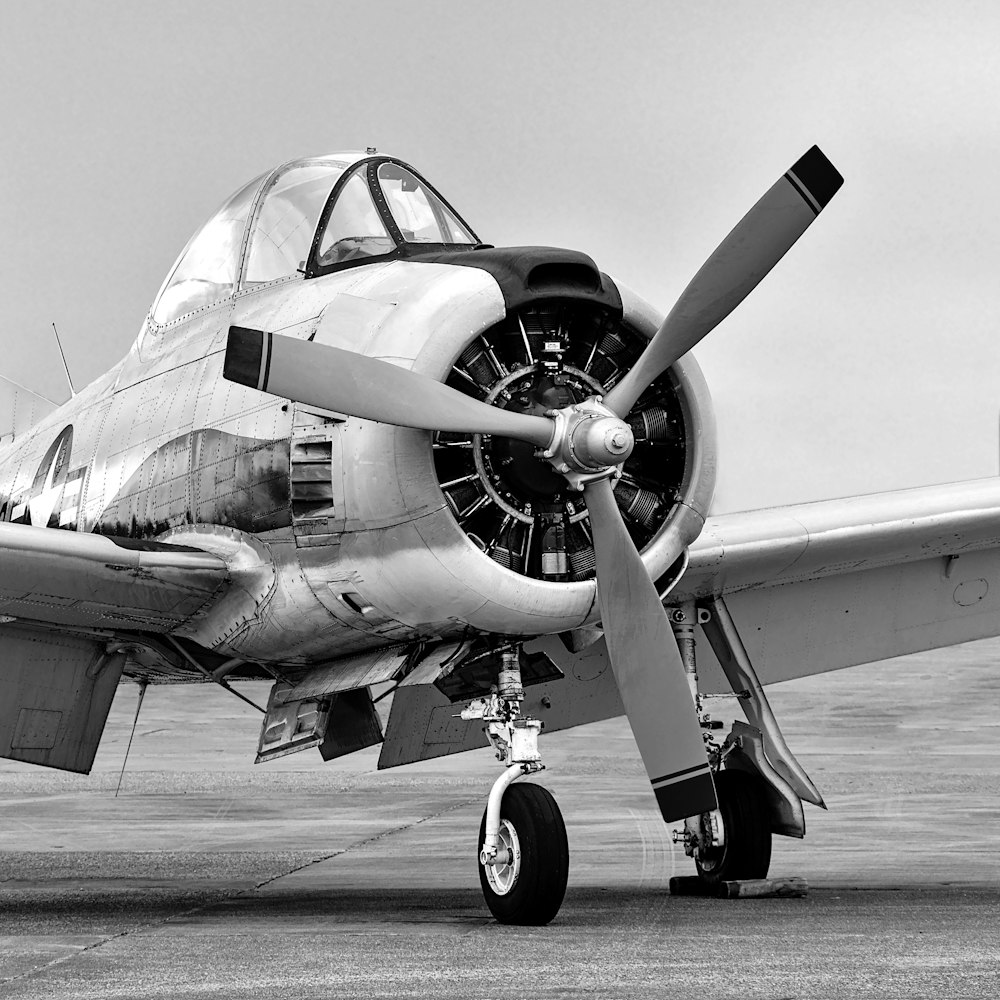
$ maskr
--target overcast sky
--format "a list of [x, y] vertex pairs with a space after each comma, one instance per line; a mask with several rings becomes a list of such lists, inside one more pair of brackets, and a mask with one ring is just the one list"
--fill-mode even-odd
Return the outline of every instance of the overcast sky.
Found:
[[99, 375], [126, 353], [167, 269], [193, 230], [239, 185], [273, 164], [297, 156], [372, 145], [410, 161], [444, 192], [484, 239], [499, 245], [535, 243], [578, 248], [665, 312], [710, 251], [768, 186], [815, 142], [846, 176], [845, 188], [758, 290], [695, 351], [714, 394], [720, 431], [719, 509], [739, 509], [996, 474], [1000, 401], [999, 188], [995, 178], [1000, 155], [1000, 5], [993, 3], [606, 2], [162, 3], [59, 3], [5, 5], [0, 81], [3, 373], [43, 392], [64, 392], [49, 323], [57, 321], [78, 386]]

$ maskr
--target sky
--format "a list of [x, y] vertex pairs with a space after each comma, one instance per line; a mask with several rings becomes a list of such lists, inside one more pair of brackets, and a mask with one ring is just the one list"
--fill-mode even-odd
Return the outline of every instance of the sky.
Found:
[[372, 146], [410, 162], [444, 193], [482, 238], [497, 245], [543, 244], [584, 250], [604, 270], [666, 312], [718, 241], [805, 149], [817, 142], [844, 175], [846, 185], [773, 273], [694, 352], [710, 384], [719, 428], [719, 512], [996, 475], [1000, 461], [1000, 281], [1000, 189], [994, 179], [1000, 156], [1000, 5], [974, 2], [643, 2], [621, 3], [446, 0], [352, 3], [50, 3], [6, 5], [4, 13], [5, 54], [0, 64], [0, 276], [0, 374], [62, 399], [66, 386], [49, 324], [57, 322], [77, 387], [101, 375], [128, 351], [162, 279], [191, 233], [242, 183], [278, 162], [305, 155]]

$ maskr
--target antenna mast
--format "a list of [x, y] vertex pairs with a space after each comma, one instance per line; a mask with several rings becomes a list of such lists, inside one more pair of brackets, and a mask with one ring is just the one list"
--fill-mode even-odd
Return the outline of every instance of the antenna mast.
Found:
[[76, 394], [68, 366], [55, 322], [53, 320], [52, 326], [67, 380], [71, 393], [71, 398], [76, 396]]
[[137, 704], [129, 741], [126, 750], [115, 794], [117, 799], [120, 790], [128, 758], [135, 733], [140, 712], [148, 684], [148, 680], [144, 678], [139, 681], [140, 686]]

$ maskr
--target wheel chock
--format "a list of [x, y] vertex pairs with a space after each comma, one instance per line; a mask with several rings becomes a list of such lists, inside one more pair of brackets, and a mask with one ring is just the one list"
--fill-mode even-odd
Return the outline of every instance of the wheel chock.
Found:
[[718, 898], [759, 898], [782, 897], [804, 897], [809, 889], [805, 879], [798, 877], [729, 881], [720, 883], [718, 889]]
[[717, 895], [716, 887], [710, 885], [697, 876], [677, 876], [669, 878], [669, 894], [676, 896], [689, 896], [712, 897]]
[[670, 895], [712, 897], [724, 899], [747, 898], [800, 898], [806, 896], [808, 891], [808, 882], [800, 877], [753, 879], [721, 882], [716, 887], [706, 883], [698, 876], [672, 877], [669, 882]]

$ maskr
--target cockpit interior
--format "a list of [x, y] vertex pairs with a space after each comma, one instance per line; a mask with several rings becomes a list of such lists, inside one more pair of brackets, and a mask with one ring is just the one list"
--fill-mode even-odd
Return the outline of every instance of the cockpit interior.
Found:
[[192, 237], [172, 268], [152, 305], [150, 321], [156, 328], [170, 324], [239, 293], [290, 280], [315, 277], [371, 261], [447, 250], [468, 250], [483, 244], [445, 200], [408, 165], [389, 157], [360, 153], [348, 153], [290, 161], [254, 179], [237, 191]]

